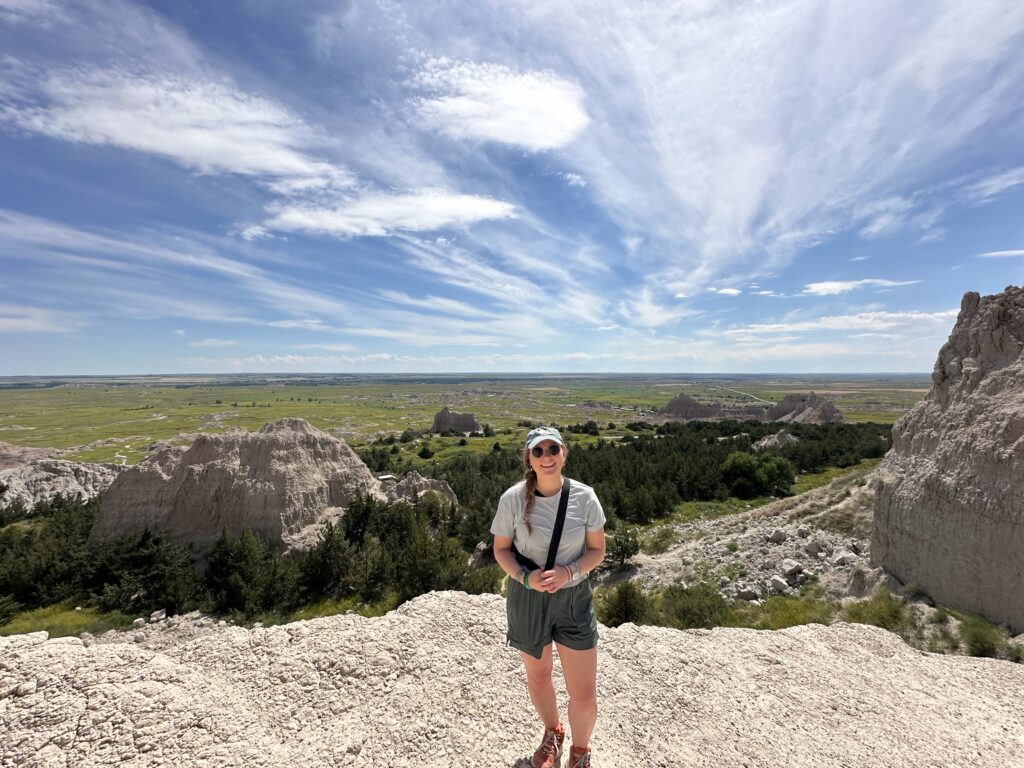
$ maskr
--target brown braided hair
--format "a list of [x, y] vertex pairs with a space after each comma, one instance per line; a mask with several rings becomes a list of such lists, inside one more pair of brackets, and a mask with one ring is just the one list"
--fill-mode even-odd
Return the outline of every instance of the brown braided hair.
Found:
[[[530, 463], [530, 448], [525, 448], [523, 455], [523, 462], [526, 469], [524, 476], [525, 484], [524, 491], [525, 495], [524, 504], [524, 520], [528, 533], [532, 533], [532, 530], [529, 519], [535, 502], [537, 483], [537, 475]], [[568, 453], [566, 445], [562, 445], [561, 451], [567, 456]]]

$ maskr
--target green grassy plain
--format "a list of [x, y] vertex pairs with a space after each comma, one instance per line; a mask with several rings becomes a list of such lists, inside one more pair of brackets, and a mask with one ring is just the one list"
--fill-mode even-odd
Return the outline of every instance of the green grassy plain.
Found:
[[[79, 461], [135, 463], [149, 453], [149, 445], [158, 440], [188, 441], [195, 432], [222, 432], [230, 428], [254, 430], [268, 422], [285, 417], [303, 418], [319, 428], [335, 430], [357, 447], [385, 434], [429, 428], [435, 413], [445, 405], [458, 412], [473, 412], [481, 423], [489, 423], [500, 433], [494, 438], [468, 440], [468, 446], [458, 446], [458, 438], [436, 438], [431, 441], [446, 459], [461, 451], [489, 451], [495, 440], [517, 443], [525, 429], [517, 424], [522, 420], [563, 424], [596, 420], [607, 435], [626, 434], [623, 424], [646, 417], [682, 391], [704, 402], [723, 400], [735, 402], [777, 401], [789, 393], [813, 390], [833, 399], [848, 420], [893, 423], [927, 392], [927, 376], [852, 377], [712, 376], [616, 376], [606, 375], [495, 377], [454, 376], [394, 377], [156, 377], [57, 380], [40, 387], [37, 380], [0, 379], [0, 441], [28, 447], [75, 449], [67, 458]], [[415, 467], [425, 463], [415, 455], [421, 444], [416, 442], [400, 446]], [[619, 429], [605, 430], [610, 421]]]

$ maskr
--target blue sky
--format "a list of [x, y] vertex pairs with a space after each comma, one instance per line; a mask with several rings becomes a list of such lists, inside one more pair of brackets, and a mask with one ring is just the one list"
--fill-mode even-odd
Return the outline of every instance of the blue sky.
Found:
[[333, 371], [929, 372], [966, 290], [993, 293], [1024, 280], [1024, 6], [1017, 1], [655, 2], [601, 1], [360, 2], [0, 0], [0, 375]]

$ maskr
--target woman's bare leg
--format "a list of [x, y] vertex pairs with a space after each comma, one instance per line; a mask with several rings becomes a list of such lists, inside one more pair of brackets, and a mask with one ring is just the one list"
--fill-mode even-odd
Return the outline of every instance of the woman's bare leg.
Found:
[[597, 648], [582, 651], [571, 649], [556, 643], [564, 674], [569, 697], [568, 718], [571, 730], [572, 745], [583, 747], [588, 746], [596, 722], [597, 712], [596, 680], [597, 672]]
[[522, 657], [527, 676], [528, 687], [531, 700], [546, 728], [551, 729], [555, 728], [560, 722], [558, 712], [556, 694], [552, 678], [552, 651], [550, 643], [544, 650], [539, 660], [526, 653], [521, 652]]

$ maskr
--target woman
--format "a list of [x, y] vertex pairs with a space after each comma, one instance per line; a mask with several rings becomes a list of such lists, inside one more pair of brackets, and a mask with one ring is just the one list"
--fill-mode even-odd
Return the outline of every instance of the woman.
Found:
[[[533, 768], [553, 768], [561, 756], [566, 731], [560, 721], [552, 675], [552, 641], [558, 650], [569, 696], [568, 718], [572, 739], [568, 768], [590, 768], [589, 740], [596, 721], [597, 624], [593, 606], [593, 595], [587, 576], [605, 557], [604, 512], [592, 488], [576, 481], [569, 481], [565, 519], [553, 567], [547, 571], [545, 567], [563, 489], [562, 469], [568, 452], [558, 429], [543, 426], [528, 432], [524, 454], [525, 478], [502, 494], [491, 530], [496, 561], [509, 576], [507, 603], [508, 643], [520, 651], [526, 671], [530, 698], [546, 729], [540, 746], [533, 755]], [[516, 552], [525, 560], [539, 566], [520, 565]]]

